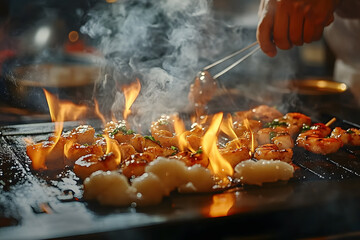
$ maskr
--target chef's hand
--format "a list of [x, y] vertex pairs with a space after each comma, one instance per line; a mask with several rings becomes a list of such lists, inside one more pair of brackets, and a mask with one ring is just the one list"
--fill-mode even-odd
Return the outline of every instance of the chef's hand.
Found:
[[309, 43], [320, 39], [324, 28], [332, 22], [334, 18], [333, 14], [338, 4], [339, 0], [261, 0], [259, 11], [259, 22], [257, 30], [257, 39], [262, 49], [268, 56], [272, 57], [276, 55], [277, 51], [276, 47], [284, 50], [289, 49], [294, 45], [300, 46], [304, 43]]

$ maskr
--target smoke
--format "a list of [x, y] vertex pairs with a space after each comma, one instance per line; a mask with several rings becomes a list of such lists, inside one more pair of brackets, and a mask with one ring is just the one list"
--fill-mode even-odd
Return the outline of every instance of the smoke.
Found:
[[[141, 93], [131, 109], [136, 113], [137, 121], [144, 124], [163, 114], [184, 111], [188, 103], [187, 94], [197, 72], [209, 63], [255, 41], [255, 29], [246, 29], [217, 18], [212, 9], [212, 1], [206, 0], [123, 0], [113, 4], [100, 4], [89, 13], [87, 22], [81, 29], [82, 33], [87, 34], [95, 41], [98, 48], [104, 55], [104, 60], [101, 64], [103, 69], [99, 82], [96, 87], [95, 95], [103, 112], [111, 110], [121, 116], [124, 104], [121, 86], [134, 81], [137, 77], [141, 81], [142, 87]], [[230, 80], [225, 77], [220, 81], [226, 83], [239, 78], [240, 86], [245, 93], [251, 93], [245, 89], [251, 87], [259, 99], [259, 82], [243, 85], [249, 81], [242, 76], [249, 76], [254, 73], [262, 73], [258, 79], [273, 77], [274, 69], [271, 65], [266, 68], [260, 63], [266, 58], [264, 54], [258, 53], [232, 73], [237, 74], [235, 78], [229, 73]], [[291, 68], [282, 67], [281, 72], [289, 72]], [[111, 76], [105, 79], [105, 75]]]
[[[187, 96], [189, 87], [198, 71], [227, 47], [225, 43], [229, 38], [223, 36], [229, 35], [223, 23], [216, 21], [211, 10], [211, 1], [205, 0], [147, 0], [135, 1], [127, 0], [113, 4], [99, 5], [89, 13], [89, 21], [82, 27], [81, 31], [97, 41], [97, 46], [105, 56], [102, 76], [109, 74], [119, 87], [139, 78], [142, 84], [141, 93], [133, 107], [141, 117], [150, 119], [161, 114], [180, 111], [187, 105]], [[119, 113], [123, 108], [123, 97], [120, 91], [115, 94], [97, 94], [105, 97], [99, 100], [101, 106], [112, 106], [112, 110]], [[97, 92], [106, 91], [113, 92], [113, 83], [110, 90], [101, 82], [106, 78], [102, 77], [97, 87]], [[237, 48], [241, 40], [237, 39]]]

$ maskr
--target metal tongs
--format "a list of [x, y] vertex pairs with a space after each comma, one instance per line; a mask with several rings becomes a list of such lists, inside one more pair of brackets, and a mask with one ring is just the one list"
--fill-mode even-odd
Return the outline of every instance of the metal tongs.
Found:
[[[203, 68], [201, 72], [205, 72], [218, 65], [242, 53], [248, 50], [249, 52], [239, 59], [230, 65], [219, 72], [213, 75], [213, 79], [216, 79], [224, 74], [245, 60], [259, 50], [260, 48], [257, 41], [253, 43], [219, 60]], [[251, 48], [256, 47], [253, 49]], [[252, 49], [251, 52], [250, 49], [251, 49]]]
[[[254, 42], [246, 47], [235, 52], [209, 65], [205, 67], [198, 73], [190, 87], [189, 96], [190, 101], [195, 104], [198, 112], [205, 112], [205, 106], [211, 99], [217, 90], [217, 83], [216, 79], [224, 74], [245, 60], [256, 52], [260, 49], [257, 42]], [[234, 62], [230, 65], [219, 72], [212, 76], [208, 70], [240, 54], [246, 51], [250, 51], [239, 59]]]

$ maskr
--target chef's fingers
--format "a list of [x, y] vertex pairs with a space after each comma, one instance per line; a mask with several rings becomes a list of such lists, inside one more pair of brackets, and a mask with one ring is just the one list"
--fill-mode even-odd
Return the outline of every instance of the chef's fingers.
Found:
[[299, 7], [295, 7], [294, 12], [290, 14], [289, 34], [289, 38], [292, 44], [299, 46], [303, 45], [303, 40], [304, 20], [304, 15], [303, 11]]
[[314, 33], [312, 39], [312, 41], [317, 41], [321, 39], [323, 33], [324, 27], [325, 26], [319, 25], [318, 26], [314, 28]]
[[303, 36], [303, 40], [305, 43], [309, 43], [313, 41], [314, 33], [315, 33], [315, 29], [314, 22], [309, 19], [310, 18], [305, 18], [304, 25]]
[[281, 49], [286, 50], [291, 48], [292, 46], [289, 40], [289, 18], [288, 11], [287, 11], [285, 3], [282, 1], [278, 1], [277, 4], [277, 8], [276, 13], [274, 17], [274, 23], [273, 38], [275, 45]]
[[332, 13], [329, 18], [328, 19], [328, 20], [325, 24], [325, 26], [327, 26], [331, 24], [334, 20], [334, 16]]
[[268, 6], [265, 6], [262, 13], [257, 29], [257, 39], [259, 44], [261, 48], [264, 53], [271, 57], [275, 56], [277, 52], [276, 47], [272, 40], [272, 35], [274, 20], [274, 15], [272, 9], [270, 12]]

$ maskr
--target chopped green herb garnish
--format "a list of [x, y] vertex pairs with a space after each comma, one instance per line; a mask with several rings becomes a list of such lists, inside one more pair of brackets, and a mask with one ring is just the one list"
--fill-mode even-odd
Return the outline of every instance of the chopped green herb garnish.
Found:
[[196, 152], [191, 153], [190, 157], [193, 157], [195, 155], [204, 153], [203, 152], [203, 151], [200, 147]]
[[272, 138], [273, 138], [277, 136], [277, 133], [275, 132], [270, 132], [269, 137], [271, 142]]
[[97, 134], [94, 136], [99, 137], [103, 137], [103, 135], [101, 134]]
[[356, 133], [350, 129], [349, 129], [345, 132], [351, 134]]
[[126, 126], [120, 126], [122, 127], [118, 127], [113, 130], [114, 131], [110, 133], [110, 135], [114, 135], [121, 131], [124, 135], [129, 135], [135, 133], [132, 129], [127, 129]]
[[154, 137], [152, 136], [144, 136], [145, 139], [148, 139], [155, 142], [156, 141]]
[[82, 145], [85, 146], [86, 146], [86, 147], [90, 145], [86, 143]]
[[265, 124], [264, 127], [269, 128], [275, 128], [281, 126], [287, 127], [289, 125], [285, 122], [281, 122], [277, 120], [275, 120], [271, 122]]
[[202, 154], [203, 152], [204, 151], [200, 148], [193, 154]]
[[160, 145], [161, 145], [160, 141], [156, 140], [153, 136], [144, 136], [145, 139], [148, 139]]
[[177, 147], [173, 146], [169, 147], [173, 150], [175, 151], [170, 155], [172, 156], [176, 155], [179, 151], [179, 149]]
[[302, 132], [304, 132], [310, 130], [311, 128], [309, 125], [303, 124], [301, 131]]
[[161, 120], [160, 119], [158, 123], [160, 124], [158, 125], [168, 125], [169, 123], [169, 121], [162, 119]]

